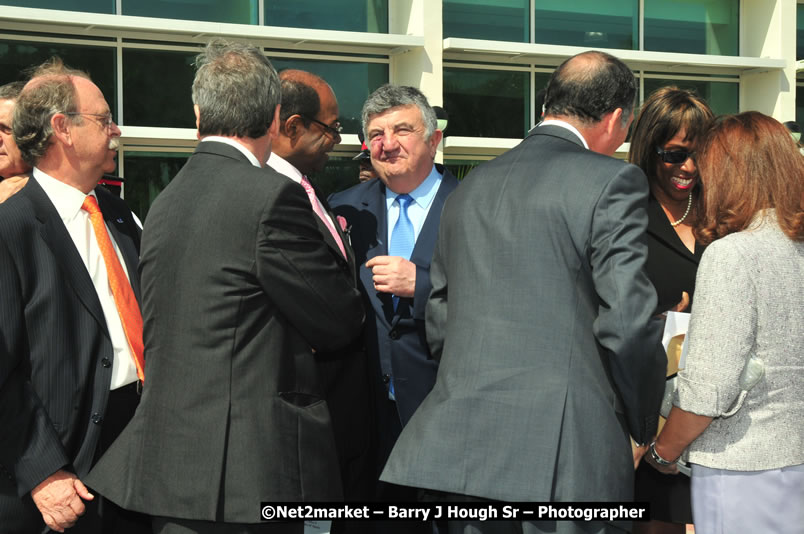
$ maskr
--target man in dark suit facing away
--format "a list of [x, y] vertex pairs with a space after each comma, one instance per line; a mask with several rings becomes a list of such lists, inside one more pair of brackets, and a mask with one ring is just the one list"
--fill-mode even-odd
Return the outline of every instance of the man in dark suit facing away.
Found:
[[[372, 317], [366, 326], [365, 343], [369, 361], [371, 383], [375, 396], [378, 451], [376, 464], [377, 478], [401, 430], [432, 386], [437, 368], [427, 348], [424, 330], [424, 309], [430, 290], [430, 264], [444, 201], [457, 186], [457, 179], [444, 167], [433, 162], [442, 137], [434, 111], [420, 91], [411, 87], [384, 85], [370, 95], [362, 108], [362, 122], [373, 165], [380, 179], [368, 181], [331, 196], [330, 203], [335, 213], [345, 218], [351, 229], [351, 241], [359, 267], [358, 276], [366, 308]], [[381, 484], [378, 489], [380, 499], [414, 500], [415, 496]]]
[[[430, 490], [431, 500], [568, 501], [627, 501], [632, 498], [634, 470], [629, 435], [643, 444], [655, 434], [667, 360], [659, 342], [663, 323], [653, 316], [657, 296], [645, 273], [648, 185], [641, 169], [609, 157], [625, 139], [632, 117], [637, 84], [629, 68], [610, 54], [589, 51], [566, 60], [553, 74], [545, 94], [545, 120], [517, 147], [474, 170], [447, 201], [431, 270], [433, 289], [427, 308], [427, 334], [433, 356], [440, 360], [437, 382], [401, 435], [382, 475], [385, 481]], [[616, 532], [628, 525], [564, 521], [492, 523], [465, 521], [450, 524], [450, 532]]]
[[149, 527], [90, 492], [84, 484], [87, 472], [134, 414], [143, 373], [142, 320], [138, 303], [140, 288], [137, 277], [139, 230], [124, 203], [97, 185], [104, 172], [112, 172], [120, 133], [102, 93], [86, 74], [65, 67], [58, 59], [40, 66], [17, 98], [13, 119], [13, 135], [23, 159], [34, 168], [26, 186], [0, 206], [0, 432], [0, 529], [4, 534], [40, 532], [49, 529], [79, 533], [116, 532], [147, 532]]
[[145, 224], [141, 260], [146, 351], [149, 369], [140, 407], [127, 428], [86, 479], [92, 487], [122, 507], [153, 515], [154, 532], [302, 532], [303, 524], [261, 522], [261, 501], [337, 501], [343, 498], [330, 416], [317, 372], [316, 353], [343, 348], [360, 333], [364, 315], [351, 274], [337, 262], [319, 230], [303, 187], [264, 166], [279, 128], [280, 89], [277, 74], [265, 56], [255, 47], [215, 40], [198, 57], [192, 92], [200, 141], [194, 154], [152, 205]]

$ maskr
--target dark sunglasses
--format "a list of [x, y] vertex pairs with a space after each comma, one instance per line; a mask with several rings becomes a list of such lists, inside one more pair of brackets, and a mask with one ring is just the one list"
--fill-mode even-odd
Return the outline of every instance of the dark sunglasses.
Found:
[[656, 148], [657, 153], [664, 162], [670, 164], [682, 164], [695, 155], [695, 152], [681, 150], [667, 151], [660, 147]]

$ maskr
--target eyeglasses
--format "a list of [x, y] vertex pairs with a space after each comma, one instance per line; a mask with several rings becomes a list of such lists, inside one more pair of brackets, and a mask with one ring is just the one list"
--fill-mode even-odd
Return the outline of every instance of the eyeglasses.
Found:
[[94, 117], [100, 120], [97, 122], [108, 131], [111, 130], [112, 126], [114, 123], [111, 113], [102, 114], [98, 114], [77, 112], [66, 112], [63, 114], [70, 116], [87, 116]]
[[670, 164], [681, 164], [687, 161], [687, 159], [694, 157], [695, 152], [682, 150], [667, 151], [660, 147], [656, 148], [657, 153], [664, 162]]
[[320, 125], [323, 129], [334, 137], [339, 135], [342, 133], [343, 129], [342, 125], [337, 121], [332, 124], [333, 125], [328, 125], [323, 122], [312, 117], [306, 115], [302, 115], [305, 119], [311, 121]]

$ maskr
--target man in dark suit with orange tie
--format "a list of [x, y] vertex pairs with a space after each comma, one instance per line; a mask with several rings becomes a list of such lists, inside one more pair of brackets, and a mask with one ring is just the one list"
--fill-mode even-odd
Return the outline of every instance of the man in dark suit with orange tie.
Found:
[[192, 93], [200, 141], [193, 155], [151, 206], [143, 233], [141, 271], [148, 375], [141, 404], [129, 425], [86, 479], [93, 488], [125, 508], [154, 515], [154, 531], [161, 534], [193, 532], [215, 533], [302, 532], [304, 522], [277, 523], [261, 522], [261, 501], [339, 501], [343, 496], [330, 415], [317, 368], [317, 354], [346, 347], [361, 331], [364, 316], [351, 273], [340, 264], [323, 238], [303, 187], [264, 166], [279, 128], [280, 93], [278, 75], [261, 51], [251, 46], [215, 40], [199, 55]]
[[84, 73], [64, 67], [59, 60], [40, 67], [18, 98], [13, 117], [13, 134], [23, 159], [34, 168], [25, 187], [0, 206], [0, 430], [0, 529], [4, 534], [40, 532], [49, 528], [59, 532], [148, 532], [148, 525], [89, 492], [84, 482], [89, 469], [129, 421], [137, 405], [143, 373], [142, 320], [140, 313], [137, 268], [139, 230], [124, 203], [97, 185], [104, 172], [112, 172], [120, 133], [102, 93]]

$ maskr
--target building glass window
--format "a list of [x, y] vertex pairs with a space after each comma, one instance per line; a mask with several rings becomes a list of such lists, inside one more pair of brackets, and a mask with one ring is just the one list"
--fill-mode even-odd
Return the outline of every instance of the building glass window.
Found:
[[331, 156], [323, 170], [309, 177], [310, 181], [315, 185], [320, 195], [325, 198], [332, 194], [349, 188], [359, 183], [359, 162], [353, 161], [351, 155], [343, 156]]
[[388, 33], [388, 0], [295, 0], [291, 2], [282, 0], [264, 0], [264, 25], [269, 26], [280, 26], [302, 28], [382, 33]]
[[694, 80], [672, 80], [645, 78], [644, 83], [644, 94], [646, 99], [659, 88], [667, 86], [673, 86], [694, 91], [698, 95], [705, 99], [713, 111], [715, 115], [734, 114], [739, 113], [739, 83], [717, 82]]
[[516, 71], [460, 69], [456, 68], [444, 68], [443, 75], [444, 107], [449, 114], [448, 132], [450, 136], [494, 137], [499, 138], [522, 138], [529, 128], [530, 118], [530, 88], [529, 73]]
[[191, 88], [195, 73], [193, 63], [196, 53], [131, 49], [123, 49], [123, 124], [130, 126], [143, 126], [195, 128], [195, 120], [191, 95]]
[[804, 125], [804, 85], [799, 85], [796, 89], [796, 122], [800, 125]]
[[109, 14], [115, 14], [115, 0], [3, 0], [3, 4], [7, 6], [50, 9], [87, 12]]
[[680, 2], [676, 0], [644, 0], [644, 50], [655, 51], [735, 56], [739, 54], [739, 0], [697, 0]]
[[129, 208], [139, 217], [141, 221], [145, 221], [149, 209], [153, 201], [179, 171], [191, 154], [187, 152], [149, 152], [125, 151], [123, 161], [125, 177], [124, 186], [124, 197]]
[[228, 23], [251, 24], [258, 24], [258, 0], [229, 0], [225, 1], [215, 0], [122, 0], [122, 14], [126, 15], [191, 20]]
[[797, 41], [796, 50], [796, 56], [797, 60], [804, 60], [804, 4], [797, 4], [797, 28], [796, 37]]
[[443, 36], [503, 41], [529, 42], [529, 0], [444, 0], [442, 6]]
[[622, 0], [611, 2], [603, 2], [596, 0], [535, 0], [534, 22], [536, 43], [587, 47], [594, 48], [638, 49], [638, 0]]
[[279, 57], [270, 57], [270, 52], [268, 56], [275, 68], [279, 71], [290, 68], [311, 72], [323, 78], [332, 88], [338, 101], [340, 118], [344, 133], [357, 134], [361, 127], [361, 113], [362, 107], [369, 94], [382, 85], [388, 82], [389, 73], [387, 63], [370, 63], [335, 61], [314, 60]]
[[85, 71], [89, 74], [93, 82], [100, 88], [116, 120], [116, 101], [115, 76], [116, 68], [115, 49], [108, 47], [99, 47], [53, 43], [0, 40], [0, 85], [25, 78], [24, 71], [31, 67], [39, 65], [53, 56], [59, 56], [67, 66]]

